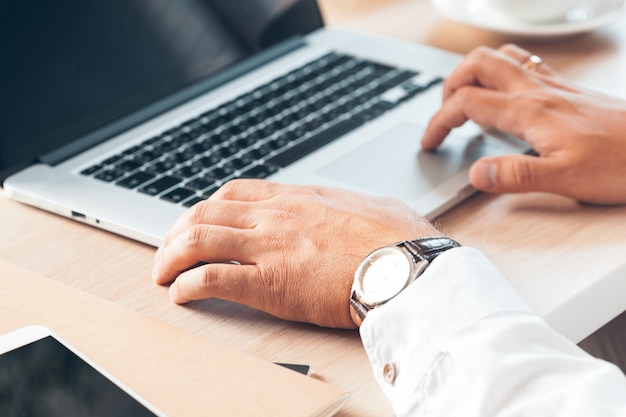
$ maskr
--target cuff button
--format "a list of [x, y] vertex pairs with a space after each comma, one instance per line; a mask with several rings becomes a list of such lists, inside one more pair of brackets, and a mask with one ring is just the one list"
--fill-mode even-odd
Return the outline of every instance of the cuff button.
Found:
[[393, 385], [396, 379], [397, 373], [396, 366], [392, 363], [386, 363], [383, 367], [383, 378], [388, 384]]

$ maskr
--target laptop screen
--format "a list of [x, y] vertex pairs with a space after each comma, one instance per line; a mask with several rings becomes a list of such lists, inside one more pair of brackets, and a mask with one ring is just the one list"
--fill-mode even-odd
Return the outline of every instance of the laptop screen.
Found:
[[61, 2], [44, 1], [0, 0], [0, 158], [0, 180], [19, 168], [35, 161], [40, 155], [96, 130], [216, 73], [226, 71], [235, 64], [270, 46], [299, 34], [307, 33], [322, 26], [321, 16], [314, 0], [260, 0], [243, 2], [228, 0], [122, 0], [100, 1], [66, 0]]

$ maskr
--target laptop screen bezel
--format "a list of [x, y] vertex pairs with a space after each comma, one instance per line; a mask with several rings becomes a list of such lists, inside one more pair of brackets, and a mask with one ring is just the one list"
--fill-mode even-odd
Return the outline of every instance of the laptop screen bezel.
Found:
[[[122, 117], [91, 129], [76, 137], [50, 138], [62, 144], [51, 148], [43, 153], [39, 152], [34, 152], [19, 160], [11, 162], [5, 166], [0, 166], [0, 182], [4, 181], [8, 176], [34, 163], [38, 162], [50, 165], [56, 165], [72, 157], [129, 129], [155, 117], [246, 73], [305, 45], [303, 36], [324, 26], [321, 12], [315, 0], [300, 0], [297, 5], [288, 11], [287, 16], [290, 26], [297, 25], [299, 20], [306, 20], [307, 24], [302, 32], [281, 40], [268, 38], [274, 44], [261, 51], [190, 84], [183, 86], [178, 90], [131, 112]], [[0, 140], [11, 140], [11, 138], [0, 138]]]

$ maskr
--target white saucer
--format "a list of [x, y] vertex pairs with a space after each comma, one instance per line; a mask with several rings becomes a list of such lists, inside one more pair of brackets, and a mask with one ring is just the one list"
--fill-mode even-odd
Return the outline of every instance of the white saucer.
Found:
[[542, 37], [561, 36], [587, 32], [608, 24], [620, 17], [624, 9], [624, 0], [605, 0], [599, 5], [585, 13], [579, 14], [571, 19], [546, 23], [529, 23], [514, 20], [489, 7], [484, 0], [432, 0], [435, 9], [445, 17], [458, 22], [481, 28], [511, 35], [530, 37]]

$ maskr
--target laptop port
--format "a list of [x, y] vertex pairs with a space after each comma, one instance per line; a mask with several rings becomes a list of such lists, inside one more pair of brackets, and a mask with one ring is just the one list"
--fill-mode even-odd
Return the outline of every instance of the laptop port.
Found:
[[83, 214], [75, 211], [71, 211], [71, 216], [74, 218], [84, 220], [86, 219], [86, 215]]

